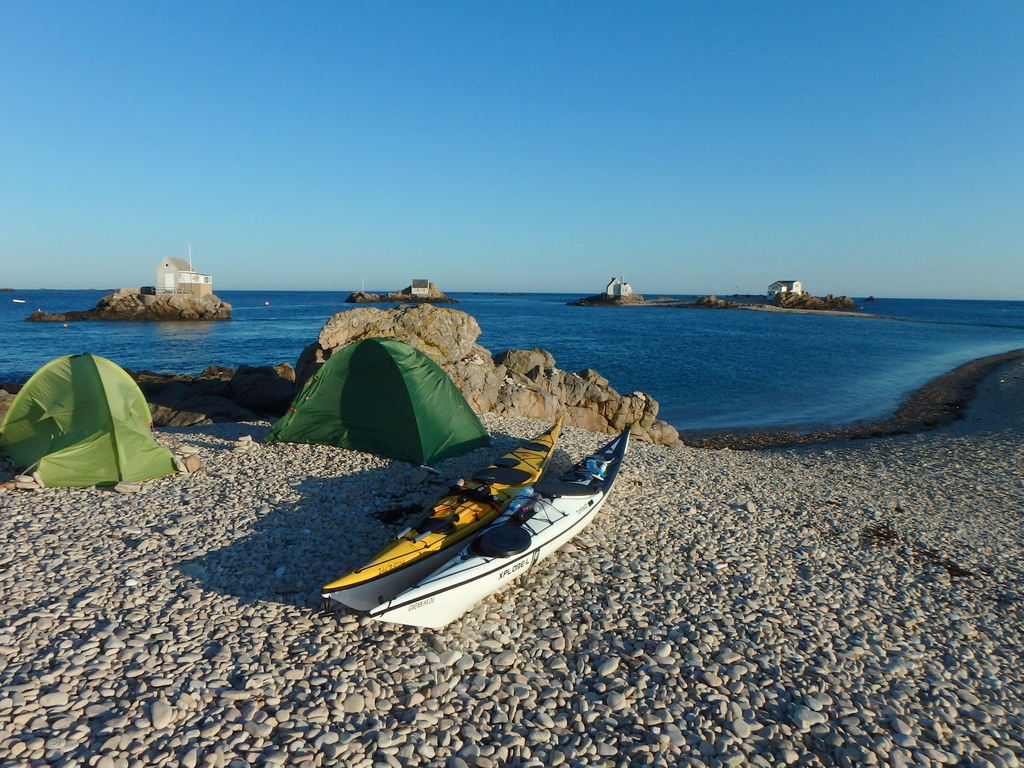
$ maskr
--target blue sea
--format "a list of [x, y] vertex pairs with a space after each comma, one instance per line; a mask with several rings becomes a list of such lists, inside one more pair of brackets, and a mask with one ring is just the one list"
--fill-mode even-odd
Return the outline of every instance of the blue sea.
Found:
[[[905, 396], [929, 380], [975, 358], [1024, 347], [1024, 302], [885, 299], [863, 305], [866, 311], [894, 319], [875, 319], [824, 315], [641, 307], [567, 307], [579, 294], [529, 294], [509, 296], [457, 292], [455, 308], [475, 316], [483, 331], [478, 341], [494, 353], [508, 349], [541, 347], [553, 353], [559, 367], [571, 371], [594, 367], [621, 392], [643, 390], [661, 402], [661, 417], [680, 429], [833, 425], [880, 417], [891, 413]], [[353, 308], [343, 302], [350, 292], [218, 291], [218, 296], [234, 305], [233, 319], [223, 322], [145, 323], [90, 322], [70, 323], [27, 323], [23, 319], [36, 309], [52, 312], [90, 309], [104, 293], [100, 291], [19, 291], [0, 293], [0, 381], [23, 382], [41, 365], [58, 356], [86, 351], [112, 359], [125, 368], [194, 374], [211, 364], [227, 366], [293, 363], [333, 313]]]

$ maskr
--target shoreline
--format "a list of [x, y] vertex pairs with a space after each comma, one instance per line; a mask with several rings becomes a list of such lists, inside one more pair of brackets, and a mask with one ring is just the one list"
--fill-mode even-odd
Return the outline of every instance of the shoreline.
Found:
[[908, 396], [888, 418], [871, 422], [816, 428], [808, 432], [802, 432], [790, 427], [768, 428], [734, 428], [703, 430], [679, 430], [680, 440], [689, 447], [713, 450], [756, 450], [869, 439], [919, 433], [943, 428], [963, 419], [982, 382], [1001, 367], [1024, 357], [1024, 348], [973, 360], [931, 380]]

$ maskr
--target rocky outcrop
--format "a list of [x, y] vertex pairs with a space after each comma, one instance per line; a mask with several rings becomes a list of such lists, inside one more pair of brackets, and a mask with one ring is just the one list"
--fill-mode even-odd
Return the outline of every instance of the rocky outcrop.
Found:
[[236, 369], [214, 366], [209, 367], [196, 377], [173, 374], [158, 374], [148, 371], [131, 373], [149, 402], [154, 426], [187, 426], [220, 422], [256, 420], [262, 416], [278, 417], [283, 414], [291, 402], [295, 378], [293, 369], [288, 363], [275, 366], [253, 367], [243, 365]]
[[0, 384], [0, 423], [1, 423], [16, 395], [21, 389], [21, 385], [6, 383]]
[[739, 303], [727, 301], [711, 294], [710, 296], [701, 297], [693, 303], [697, 307], [715, 309], [734, 309], [740, 307]]
[[347, 344], [365, 338], [396, 338], [419, 349], [444, 368], [476, 411], [549, 420], [563, 415], [566, 424], [606, 433], [616, 433], [630, 425], [638, 437], [662, 444], [678, 444], [678, 434], [674, 428], [657, 418], [658, 402], [642, 392], [622, 395], [612, 388], [607, 380], [591, 368], [572, 374], [556, 368], [553, 356], [545, 350], [509, 350], [492, 357], [489, 351], [475, 342], [481, 330], [475, 319], [460, 311], [426, 305], [391, 309], [361, 308], [336, 314], [323, 327], [316, 342], [304, 350], [296, 366], [296, 382], [299, 387], [335, 352]]
[[282, 363], [277, 366], [251, 367], [244, 365], [239, 367], [229, 381], [229, 400], [254, 412], [266, 414], [283, 414], [289, 406], [293, 397], [295, 377], [294, 370], [288, 363]]
[[460, 302], [442, 293], [432, 281], [428, 286], [428, 293], [424, 295], [413, 295], [411, 285], [400, 291], [383, 294], [377, 294], [360, 291], [353, 292], [344, 302], [349, 303], [418, 303], [432, 304], [448, 303], [455, 304]]
[[544, 349], [510, 350], [495, 357], [495, 364], [505, 368], [506, 376], [492, 411], [500, 415], [519, 416], [549, 420], [563, 414], [566, 424], [604, 433], [617, 433], [629, 425], [635, 435], [659, 444], [678, 445], [678, 434], [675, 429], [657, 417], [659, 406], [655, 399], [639, 391], [624, 396], [611, 387], [608, 380], [592, 369], [585, 369], [577, 373], [569, 373], [555, 367], [553, 357]]
[[171, 294], [167, 293], [155, 295], [143, 294], [134, 289], [120, 289], [111, 295], [103, 297], [94, 309], [61, 313], [34, 312], [27, 320], [37, 322], [63, 322], [97, 320], [146, 321], [224, 320], [231, 318], [232, 306], [212, 294], [194, 296], [190, 294]]
[[824, 297], [815, 297], [806, 292], [797, 293], [793, 292], [777, 293], [773, 302], [777, 306], [793, 309], [824, 310], [857, 310], [862, 309], [853, 300], [845, 296], [836, 297], [829, 294]]
[[641, 295], [635, 293], [624, 296], [609, 296], [605, 294], [601, 294], [585, 297], [575, 301], [566, 303], [570, 306], [618, 306], [645, 303], [645, 298]]

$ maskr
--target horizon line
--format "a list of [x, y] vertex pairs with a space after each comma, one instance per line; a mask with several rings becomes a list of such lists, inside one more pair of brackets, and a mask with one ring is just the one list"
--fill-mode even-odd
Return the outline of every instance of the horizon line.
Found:
[[[915, 297], [885, 296], [844, 294], [849, 298], [865, 300], [868, 298], [913, 301], [981, 301], [1024, 302], [1024, 298], [1016, 299], [986, 298], [972, 298], [941, 296]], [[596, 295], [581, 291], [527, 291], [459, 290], [446, 292], [446, 295], [467, 294], [478, 294], [498, 296], [533, 295], [579, 295], [583, 296]], [[351, 293], [362, 292], [362, 289], [283, 289], [223, 288], [223, 292], [252, 293]], [[16, 288], [0, 287], [0, 293], [11, 293], [37, 291], [54, 292], [115, 292], [125, 288]], [[685, 293], [667, 293], [659, 292], [658, 296], [679, 297], [719, 296], [728, 297], [763, 296], [765, 293], [711, 292]], [[389, 291], [379, 291], [371, 290], [367, 293], [386, 293]], [[382, 303], [403, 303], [401, 302], [378, 302]], [[366, 302], [370, 304], [377, 302]]]

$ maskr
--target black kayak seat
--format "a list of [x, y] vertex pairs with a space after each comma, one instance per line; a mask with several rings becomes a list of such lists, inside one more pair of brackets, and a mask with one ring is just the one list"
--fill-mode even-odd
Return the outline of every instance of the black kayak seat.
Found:
[[542, 444], [534, 442], [529, 442], [522, 445], [521, 448], [533, 451], [541, 451], [545, 452], [549, 450], [549, 446]]
[[414, 526], [414, 530], [419, 534], [434, 533], [447, 535], [455, 531], [455, 523], [453, 517], [429, 517]]
[[531, 536], [524, 528], [514, 525], [503, 525], [490, 528], [475, 539], [470, 548], [475, 554], [490, 557], [506, 557], [521, 553], [529, 548], [531, 541]]
[[508, 457], [501, 457], [493, 462], [493, 467], [514, 467], [521, 463], [519, 459]]
[[473, 474], [472, 479], [482, 482], [489, 483], [495, 483], [507, 485], [520, 485], [530, 481], [532, 474], [524, 470], [507, 467], [488, 467]]
[[550, 498], [563, 497], [581, 497], [594, 495], [601, 489], [603, 484], [586, 484], [555, 481], [540, 481], [534, 485], [534, 492]]

